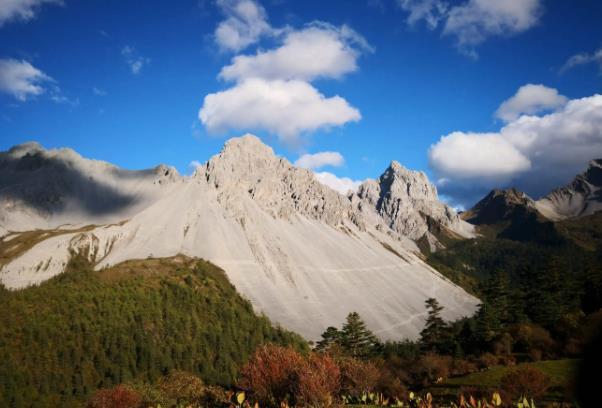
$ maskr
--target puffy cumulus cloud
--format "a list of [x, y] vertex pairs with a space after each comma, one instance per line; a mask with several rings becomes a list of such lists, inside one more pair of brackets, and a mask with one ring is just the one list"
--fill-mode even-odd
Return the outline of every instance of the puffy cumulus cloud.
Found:
[[224, 50], [237, 52], [255, 43], [264, 35], [270, 35], [274, 33], [274, 29], [270, 25], [267, 20], [267, 16], [264, 8], [259, 4], [252, 0], [217, 0], [217, 4], [221, 9], [227, 18], [217, 26], [214, 34], [215, 40], [219, 47]]
[[578, 66], [587, 64], [594, 63], [598, 64], [600, 70], [602, 73], [602, 47], [596, 51], [592, 53], [582, 53], [576, 54], [570, 57], [560, 69], [560, 73], [563, 73]]
[[279, 140], [291, 144], [299, 144], [300, 135], [361, 120], [361, 113], [340, 96], [324, 96], [310, 82], [319, 78], [340, 78], [357, 69], [357, 60], [361, 53], [373, 50], [363, 37], [346, 25], [339, 27], [323, 22], [312, 22], [299, 29], [288, 27], [278, 29], [270, 26], [264, 9], [252, 0], [218, 0], [227, 17], [217, 26], [215, 39], [222, 48], [239, 51], [260, 40], [263, 35], [273, 36], [279, 45], [267, 50], [258, 50], [253, 54], [233, 56], [230, 64], [220, 70], [219, 78], [232, 82], [231, 88], [206, 95], [198, 117], [210, 134], [224, 133], [229, 130], [244, 131], [266, 131], [278, 136]]
[[200, 119], [210, 133], [219, 133], [228, 130], [244, 130], [263, 129], [275, 134], [284, 142], [296, 143], [299, 134], [333, 126], [339, 126], [351, 121], [358, 121], [361, 117], [360, 112], [339, 96], [325, 97], [307, 82], [295, 80], [288, 81], [280, 80], [269, 81], [257, 78], [253, 78], [244, 81], [227, 90], [207, 95], [199, 114]]
[[332, 152], [329, 151], [325, 152], [321, 152], [313, 154], [305, 154], [300, 157], [295, 161], [294, 165], [300, 167], [310, 169], [316, 169], [321, 168], [327, 166], [339, 167], [343, 165], [345, 161], [343, 156], [338, 152]]
[[407, 21], [409, 25], [414, 25], [423, 20], [430, 29], [435, 29], [444, 17], [448, 9], [448, 5], [444, 1], [438, 0], [397, 0], [397, 3], [401, 9], [408, 13]]
[[537, 24], [541, 15], [541, 0], [468, 0], [460, 4], [455, 3], [448, 0], [396, 0], [400, 8], [408, 13], [407, 22], [412, 25], [423, 19], [429, 28], [434, 29], [439, 25], [443, 25], [443, 34], [456, 37], [457, 46], [463, 52], [472, 57], [478, 57], [474, 48], [492, 36], [504, 36], [513, 35], [527, 30]]
[[299, 31], [289, 31], [286, 35], [282, 45], [276, 49], [258, 52], [254, 55], [242, 55], [234, 57], [231, 64], [223, 68], [219, 75], [224, 80], [241, 80], [246, 78], [255, 77], [267, 79], [297, 79], [311, 81], [317, 78], [339, 78], [357, 69], [357, 59], [362, 51], [371, 51], [372, 49], [363, 37], [347, 26], [336, 27], [325, 23], [314, 23]]
[[321, 183], [344, 195], [348, 194], [350, 191], [354, 192], [358, 189], [362, 182], [358, 181], [345, 177], [340, 178], [333, 174], [329, 172], [314, 172], [315, 178]]
[[25, 101], [30, 98], [43, 94], [46, 90], [45, 85], [55, 82], [48, 75], [33, 66], [27, 61], [11, 59], [0, 59], [0, 91], [11, 95], [20, 101]]
[[602, 157], [602, 94], [569, 101], [564, 107], [555, 112], [540, 116], [522, 116], [506, 125], [497, 133], [486, 134], [455, 132], [443, 137], [429, 149], [429, 162], [439, 179], [438, 184], [442, 193], [452, 197], [462, 204], [474, 204], [466, 200], [472, 199], [477, 191], [481, 194], [494, 187], [516, 186], [534, 197], [545, 195], [553, 189], [565, 184], [586, 167], [591, 158]]
[[507, 122], [513, 121], [523, 114], [534, 114], [557, 109], [563, 106], [569, 100], [564, 96], [559, 94], [556, 89], [547, 87], [543, 85], [528, 84], [519, 88], [516, 94], [502, 103], [496, 112], [496, 117]]
[[130, 46], [124, 46], [121, 51], [126, 63], [130, 68], [131, 72], [135, 75], [139, 74], [144, 66], [150, 64], [150, 59], [145, 57], [141, 56], [134, 47]]
[[61, 5], [64, 3], [60, 0], [0, 0], [0, 27], [9, 22], [14, 21], [28, 21], [34, 18], [43, 4], [56, 4]]

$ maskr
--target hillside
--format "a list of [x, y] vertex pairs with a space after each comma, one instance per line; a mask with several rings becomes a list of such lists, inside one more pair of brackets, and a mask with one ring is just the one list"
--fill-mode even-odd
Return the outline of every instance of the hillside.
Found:
[[0, 287], [0, 406], [81, 406], [81, 401], [95, 389], [133, 380], [152, 381], [174, 369], [182, 369], [197, 374], [207, 382], [229, 385], [235, 380], [239, 366], [261, 343], [291, 344], [300, 349], [306, 349], [307, 345], [299, 336], [272, 326], [267, 318], [254, 314], [251, 304], [239, 296], [221, 269], [205, 261], [176, 256], [168, 259], [151, 259], [125, 262], [95, 273], [82, 257], [76, 257], [69, 265], [65, 273], [39, 285], [16, 291], [9, 291]]

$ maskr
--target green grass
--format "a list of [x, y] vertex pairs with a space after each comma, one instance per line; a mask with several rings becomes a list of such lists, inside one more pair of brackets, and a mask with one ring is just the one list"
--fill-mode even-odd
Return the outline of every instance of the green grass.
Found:
[[[551, 387], [562, 386], [566, 386], [573, 378], [578, 360], [569, 359], [559, 360], [543, 361], [531, 363], [524, 363], [517, 366], [531, 366], [536, 368], [547, 374], [551, 378]], [[498, 387], [503, 376], [515, 367], [495, 366], [485, 371], [448, 379], [445, 383], [446, 385], [463, 386], [467, 386]]]

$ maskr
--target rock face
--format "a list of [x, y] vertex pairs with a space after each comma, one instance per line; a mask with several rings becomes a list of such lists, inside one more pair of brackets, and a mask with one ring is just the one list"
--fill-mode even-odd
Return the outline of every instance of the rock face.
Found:
[[462, 214], [463, 219], [475, 225], [491, 225], [506, 221], [512, 221], [519, 213], [530, 212], [537, 212], [534, 201], [524, 193], [519, 191], [514, 188], [503, 190], [497, 189], [493, 190], [470, 210]]
[[[385, 339], [416, 338], [424, 323], [426, 297], [436, 297], [445, 308], [444, 318], [453, 319], [473, 313], [479, 301], [444, 278], [421, 260], [415, 243], [399, 231], [405, 231], [395, 217], [379, 221], [377, 211], [365, 211], [370, 202], [358, 197], [350, 200], [316, 181], [309, 171], [293, 167], [252, 135], [228, 141], [223, 150], [189, 177], [180, 176], [174, 169], [164, 166], [142, 171], [126, 171], [106, 163], [85, 159], [70, 150], [44, 150], [38, 145], [22, 145], [0, 155], [0, 282], [14, 289], [41, 282], [62, 272], [72, 251], [83, 253], [100, 269], [126, 260], [173, 256], [179, 254], [207, 259], [224, 269], [232, 283], [255, 307], [276, 322], [311, 339], [316, 339], [326, 327], [339, 324], [351, 310], [359, 312], [372, 330]], [[402, 213], [408, 204], [395, 206], [395, 201], [403, 188], [395, 182], [385, 189], [383, 180], [373, 197], [383, 212]], [[436, 197], [434, 190], [424, 191], [425, 197]]]
[[597, 159], [591, 161], [587, 170], [583, 173], [577, 176], [569, 185], [555, 190], [547, 196], [537, 201], [536, 205], [538, 209], [543, 215], [552, 220], [559, 220], [589, 215], [602, 210], [602, 159]]
[[423, 240], [428, 243], [431, 251], [444, 247], [438, 238], [443, 234], [453, 237], [469, 238], [474, 236], [472, 226], [463, 221], [455, 211], [440, 201], [438, 197], [436, 188], [428, 179], [425, 173], [421, 172], [408, 170], [394, 160], [378, 180], [368, 180], [359, 187], [358, 191], [352, 198], [355, 207], [376, 225], [382, 224], [402, 236], [406, 236], [415, 241]]

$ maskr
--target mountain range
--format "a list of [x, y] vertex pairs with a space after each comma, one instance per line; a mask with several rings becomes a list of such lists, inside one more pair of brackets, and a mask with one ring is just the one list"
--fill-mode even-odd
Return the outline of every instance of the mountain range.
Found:
[[105, 162], [87, 159], [70, 149], [47, 150], [35, 143], [20, 144], [0, 154], [0, 283], [12, 290], [40, 283], [64, 271], [73, 252], [86, 257], [98, 271], [128, 260], [171, 257], [179, 254], [205, 259], [221, 267], [239, 292], [270, 319], [310, 339], [316, 339], [326, 327], [339, 324], [350, 311], [358, 311], [371, 329], [382, 339], [416, 338], [423, 326], [425, 298], [436, 297], [444, 308], [444, 317], [450, 320], [473, 314], [480, 301], [427, 264], [424, 254], [443, 249], [448, 242], [474, 238], [492, 225], [505, 234], [523, 234], [511, 226], [530, 224], [523, 220], [534, 220], [538, 234], [547, 235], [537, 228], [559, 220], [593, 214], [601, 205], [601, 160], [597, 160], [571, 184], [536, 202], [517, 190], [493, 191], [472, 209], [460, 215], [438, 199], [437, 190], [423, 172], [411, 171], [394, 161], [377, 180], [366, 180], [356, 191], [344, 196], [317, 181], [311, 171], [293, 166], [252, 134], [228, 140], [221, 152], [196, 169], [191, 176], [181, 176], [174, 168], [162, 164], [152, 169], [138, 171], [124, 170]]

